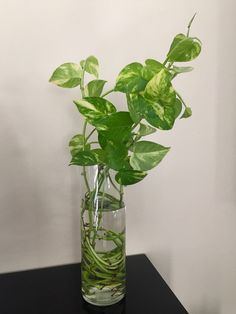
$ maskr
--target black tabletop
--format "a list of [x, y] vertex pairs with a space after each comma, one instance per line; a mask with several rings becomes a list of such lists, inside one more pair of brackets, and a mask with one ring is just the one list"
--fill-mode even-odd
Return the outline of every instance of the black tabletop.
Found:
[[93, 314], [97, 313], [110, 314], [186, 314], [187, 312], [170, 289], [157, 271], [145, 255], [136, 255], [127, 257], [127, 294], [125, 299], [115, 305], [107, 307], [97, 307], [87, 304], [82, 298], [80, 292], [80, 264], [73, 264], [19, 272], [4, 274], [0, 275], [0, 314], [7, 314]]

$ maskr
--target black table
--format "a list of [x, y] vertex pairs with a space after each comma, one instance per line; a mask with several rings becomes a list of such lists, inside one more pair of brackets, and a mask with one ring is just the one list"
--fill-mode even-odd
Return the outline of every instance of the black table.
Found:
[[80, 293], [80, 264], [73, 264], [19, 272], [4, 274], [0, 275], [0, 314], [93, 314], [97, 313], [110, 314], [186, 314], [187, 312], [145, 255], [135, 255], [127, 257], [127, 293], [126, 298], [117, 304], [109, 307], [97, 307], [90, 305], [83, 300]]

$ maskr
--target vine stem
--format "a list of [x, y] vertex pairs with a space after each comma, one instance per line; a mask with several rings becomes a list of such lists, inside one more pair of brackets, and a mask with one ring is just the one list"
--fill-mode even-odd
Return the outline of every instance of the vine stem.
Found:
[[176, 94], [179, 98], [185, 107], [186, 109], [187, 106], [185, 102], [179, 93], [176, 91]]
[[101, 97], [105, 97], [106, 96], [114, 91], [114, 87], [113, 89], [109, 90], [103, 94], [102, 93]]
[[123, 189], [123, 185], [120, 185], [120, 204], [122, 207], [123, 200], [124, 190]]
[[86, 144], [88, 140], [94, 132], [95, 132], [96, 128], [94, 128], [85, 139], [85, 144]]
[[[81, 94], [84, 99], [85, 94], [84, 96], [84, 77], [86, 64], [86, 60], [85, 63], [82, 69], [82, 74], [80, 86]], [[85, 184], [89, 193], [90, 193], [90, 189], [87, 177], [86, 169], [84, 165], [83, 167], [83, 174], [85, 182]], [[83, 126], [83, 138], [85, 138], [86, 133], [87, 121], [86, 119]], [[86, 140], [85, 140], [83, 145], [83, 149], [85, 150]]]
[[191, 19], [189, 23], [187, 29], [188, 27], [187, 36], [188, 37], [189, 37], [189, 33], [190, 33], [191, 26], [197, 13], [195, 13]]

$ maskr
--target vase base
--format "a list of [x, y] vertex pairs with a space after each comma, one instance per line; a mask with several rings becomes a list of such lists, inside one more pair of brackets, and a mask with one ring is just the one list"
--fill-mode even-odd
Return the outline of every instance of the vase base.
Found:
[[82, 295], [85, 301], [93, 305], [98, 306], [108, 306], [113, 305], [117, 303], [123, 299], [125, 295], [124, 294], [118, 295], [116, 296], [111, 294], [115, 294], [109, 289], [105, 290], [104, 288], [103, 291], [97, 289], [93, 289], [96, 290], [93, 294], [88, 296], [82, 293]]

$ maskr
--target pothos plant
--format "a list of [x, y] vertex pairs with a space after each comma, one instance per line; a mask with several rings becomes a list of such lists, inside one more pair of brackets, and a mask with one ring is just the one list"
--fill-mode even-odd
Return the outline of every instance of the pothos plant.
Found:
[[[194, 16], [188, 26], [187, 34], [176, 34], [163, 63], [154, 59], [147, 59], [144, 64], [134, 62], [124, 67], [117, 76], [115, 86], [110, 90], [103, 92], [106, 81], [99, 78], [99, 64], [96, 57], [90, 56], [79, 63], [64, 63], [53, 72], [50, 81], [60, 87], [67, 88], [80, 87], [81, 98], [73, 101], [79, 112], [84, 118], [82, 133], [76, 135], [70, 140], [69, 145], [72, 157], [70, 165], [82, 166], [86, 192], [83, 198], [81, 215], [82, 227], [82, 290], [88, 301], [94, 296], [94, 287], [100, 291], [105, 288], [111, 289], [111, 297], [124, 295], [125, 257], [125, 248], [124, 231], [108, 230], [102, 224], [102, 214], [108, 210], [114, 210], [124, 207], [123, 200], [123, 186], [134, 184], [144, 179], [148, 171], [158, 165], [168, 152], [170, 148], [142, 138], [153, 133], [157, 130], [168, 130], [172, 129], [176, 120], [190, 117], [192, 113], [191, 108], [185, 104], [183, 99], [174, 87], [172, 82], [180, 74], [192, 71], [192, 67], [179, 67], [175, 63], [192, 61], [201, 53], [201, 43], [198, 38], [190, 36], [190, 29]], [[127, 108], [123, 111], [118, 111], [113, 103], [107, 99], [108, 94], [121, 92], [126, 96]], [[88, 166], [94, 166], [97, 165], [98, 173], [96, 177], [96, 183], [91, 187], [88, 178]], [[107, 177], [119, 195], [118, 199], [104, 190], [104, 181]], [[96, 244], [100, 241], [112, 241], [114, 246], [112, 250], [107, 251], [107, 244], [104, 251], [98, 250]], [[96, 78], [85, 84], [85, 74], [90, 74]], [[115, 179], [110, 175], [110, 171], [115, 172]]]
[[[158, 130], [168, 130], [172, 129], [176, 120], [190, 117], [192, 113], [191, 108], [185, 104], [183, 99], [173, 86], [172, 82], [179, 75], [193, 70], [193, 67], [177, 67], [174, 62], [187, 62], [196, 58], [201, 53], [201, 41], [195, 37], [190, 37], [189, 30], [193, 19], [189, 22], [187, 34], [179, 34], [174, 37], [164, 63], [153, 59], [147, 59], [144, 64], [134, 62], [124, 67], [117, 76], [115, 87], [103, 93], [103, 88], [107, 82], [99, 78], [99, 63], [95, 56], [90, 56], [79, 63], [64, 63], [53, 72], [50, 81], [60, 87], [67, 88], [74, 88], [80, 86], [82, 99], [74, 100], [75, 105], [84, 118], [84, 126], [81, 134], [76, 134], [69, 143], [72, 158], [70, 165], [84, 166], [102, 165], [117, 172], [115, 178], [118, 184], [125, 185], [135, 184], [145, 178], [147, 172], [159, 164], [170, 148], [151, 141], [142, 140], [142, 138]], [[125, 94], [127, 102], [127, 111], [117, 111], [115, 105], [106, 97], [113, 92], [120, 92]], [[92, 75], [96, 78], [85, 85], [85, 72]], [[93, 133], [97, 133], [97, 141], [89, 141]], [[93, 127], [87, 135], [87, 124]]]

